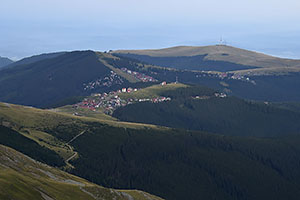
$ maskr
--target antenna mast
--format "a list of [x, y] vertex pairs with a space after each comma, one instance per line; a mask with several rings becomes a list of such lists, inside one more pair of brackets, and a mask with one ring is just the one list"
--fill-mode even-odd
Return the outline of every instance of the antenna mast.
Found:
[[224, 37], [221, 36], [220, 38], [219, 45], [225, 45], [226, 47], [227, 43], [226, 40], [222, 38]]

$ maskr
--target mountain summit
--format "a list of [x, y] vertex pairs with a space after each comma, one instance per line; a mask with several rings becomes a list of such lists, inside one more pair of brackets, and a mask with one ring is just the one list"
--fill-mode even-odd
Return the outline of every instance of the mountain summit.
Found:
[[[246, 66], [249, 66], [244, 69], [239, 70], [252, 70], [257, 71], [268, 70], [266, 71], [275, 70], [281, 70], [300, 71], [300, 60], [287, 59], [270, 56], [265, 54], [247, 50], [225, 45], [214, 45], [212, 46], [179, 46], [168, 48], [160, 49], [138, 50], [120, 50], [114, 51], [111, 53], [120, 54], [129, 57], [141, 60], [147, 62], [151, 64], [162, 65], [168, 67], [172, 66], [171, 60], [177, 59], [178, 66], [184, 66], [189, 69], [193, 66], [193, 70], [197, 70], [196, 65], [206, 64], [202, 62], [215, 61], [224, 62]], [[213, 63], [207, 63], [211, 66]], [[215, 63], [213, 64], [221, 64], [219, 63]], [[234, 69], [231, 71], [235, 71]]]

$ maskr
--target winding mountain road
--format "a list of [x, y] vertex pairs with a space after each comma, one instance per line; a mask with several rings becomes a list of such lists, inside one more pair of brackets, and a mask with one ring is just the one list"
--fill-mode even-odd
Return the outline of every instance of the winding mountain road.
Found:
[[74, 137], [68, 142], [67, 143], [68, 145], [80, 136], [86, 132], [86, 130], [83, 131]]
[[[80, 136], [84, 134], [86, 131], [86, 130], [83, 131], [79, 133], [79, 134], [75, 136], [68, 142], [65, 144], [68, 146], [69, 150], [73, 151], [73, 149], [71, 145], [69, 144], [72, 142]], [[68, 162], [77, 156], [78, 154], [78, 152], [74, 152], [74, 154], [70, 156], [70, 157], [65, 160], [66, 165], [71, 166], [69, 167], [74, 168], [74, 166], [73, 166]]]

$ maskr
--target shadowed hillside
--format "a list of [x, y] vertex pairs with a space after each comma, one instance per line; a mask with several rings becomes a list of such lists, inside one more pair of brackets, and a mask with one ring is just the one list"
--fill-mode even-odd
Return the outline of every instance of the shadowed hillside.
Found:
[[77, 51], [63, 54], [53, 58], [45, 59], [32, 63], [19, 65], [5, 69], [0, 73], [0, 97], [1, 101], [26, 105], [38, 106], [39, 107], [54, 104], [70, 97], [88, 95], [93, 92], [99, 91], [107, 91], [127, 83], [126, 76], [125, 78], [121, 77], [99, 60], [99, 56], [95, 53], [91, 51]]
[[4, 57], [0, 57], [0, 69], [12, 63], [13, 63], [13, 61], [9, 59]]
[[24, 58], [20, 60], [8, 65], [7, 67], [12, 67], [20, 65], [25, 65], [34, 63], [45, 59], [49, 59], [57, 57], [66, 53], [67, 52], [58, 52], [54, 53], [47, 53], [39, 55], [35, 55], [30, 57]]
[[79, 101], [84, 96], [90, 95], [93, 93], [104, 92], [108, 92], [126, 87], [143, 87], [149, 83], [157, 81], [139, 71], [133, 73], [122, 70], [123, 67], [134, 68], [141, 64], [136, 61], [133, 62], [125, 58], [116, 57], [106, 53], [87, 51], [73, 51], [75, 52], [44, 54], [26, 58], [2, 70], [0, 74], [0, 101], [38, 107], [49, 107], [61, 105], [65, 105], [66, 103]]

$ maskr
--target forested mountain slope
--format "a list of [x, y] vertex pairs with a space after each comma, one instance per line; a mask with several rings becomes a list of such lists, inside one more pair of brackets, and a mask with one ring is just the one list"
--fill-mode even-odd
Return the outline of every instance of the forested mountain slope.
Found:
[[69, 98], [79, 96], [89, 95], [94, 92], [101, 91], [108, 91], [125, 86], [134, 78], [131, 75], [123, 74], [113, 67], [105, 63], [100, 56], [103, 54], [90, 51], [77, 51], [75, 52], [70, 52], [51, 58], [43, 59], [36, 62], [18, 65], [4, 69], [0, 74], [0, 100], [5, 102], [42, 107], [57, 103]]
[[[205, 131], [228, 135], [249, 136], [256, 136], [260, 137], [267, 136], [275, 136], [287, 134], [293, 134], [300, 133], [300, 114], [294, 112], [277, 108], [263, 103], [261, 104], [250, 102], [223, 94], [217, 92], [204, 87], [194, 86], [180, 88], [173, 90], [161, 92], [160, 95], [172, 98], [168, 101], [159, 103], [144, 102], [136, 103], [121, 107], [114, 111], [113, 116], [124, 121], [146, 123], [160, 125], [177, 128]], [[128, 96], [127, 98], [134, 98], [134, 94]]]
[[37, 137], [46, 140], [45, 134], [55, 138], [61, 142], [70, 145], [79, 155], [69, 161], [75, 167], [67, 169], [72, 173], [104, 186], [116, 188], [139, 189], [168, 199], [298, 199], [300, 192], [300, 175], [299, 170], [300, 156], [300, 139], [298, 135], [281, 134], [283, 137], [271, 138], [235, 137], [195, 131], [190, 131], [147, 125], [105, 120], [98, 120], [94, 118], [78, 117], [66, 114], [13, 105], [3, 105], [0, 110], [1, 123], [20, 131], [23, 135], [33, 139]]
[[159, 200], [160, 198], [154, 196], [141, 191], [131, 190], [133, 191], [119, 191], [102, 187], [91, 183], [83, 179], [69, 174], [36, 161], [6, 146], [0, 145], [0, 199], [35, 200], [83, 200], [81, 199], [90, 200], [144, 200]]
[[2, 57], [0, 55], [0, 69], [12, 63], [14, 62], [8, 58]]

